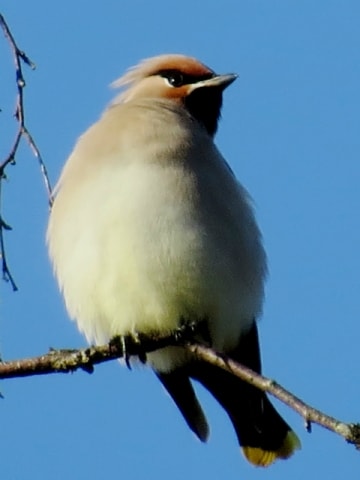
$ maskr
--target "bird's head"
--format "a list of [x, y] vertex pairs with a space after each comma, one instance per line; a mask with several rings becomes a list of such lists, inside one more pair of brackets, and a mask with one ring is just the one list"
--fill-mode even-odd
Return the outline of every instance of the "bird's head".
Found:
[[113, 84], [114, 87], [129, 87], [117, 98], [116, 102], [126, 103], [139, 98], [148, 98], [167, 99], [173, 101], [187, 109], [191, 115], [203, 125], [212, 137], [216, 132], [222, 104], [222, 94], [225, 88], [231, 84], [238, 76], [233, 74], [218, 75], [212, 70], [194, 58], [175, 54], [159, 56], [144, 60], [136, 66], [131, 68], [127, 73]]

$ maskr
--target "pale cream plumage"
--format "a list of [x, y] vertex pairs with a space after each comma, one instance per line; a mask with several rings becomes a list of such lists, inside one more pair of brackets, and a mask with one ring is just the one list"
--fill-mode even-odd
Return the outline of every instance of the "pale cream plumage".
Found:
[[[191, 321], [207, 319], [211, 343], [218, 351], [233, 352], [261, 313], [266, 262], [260, 236], [247, 193], [237, 181], [212, 140], [220, 112], [222, 91], [234, 80], [235, 76], [218, 76], [210, 69], [194, 59], [178, 55], [165, 55], [142, 63], [116, 82], [117, 86], [129, 86], [78, 141], [64, 168], [56, 189], [56, 197], [50, 218], [47, 236], [51, 260], [70, 315], [90, 342], [103, 343], [118, 335], [140, 332], [174, 331], [182, 320]], [[182, 349], [169, 348], [148, 355], [148, 360], [176, 401], [181, 404], [182, 393], [175, 392], [169, 375], [191, 365], [193, 361]], [[194, 401], [194, 411], [186, 411], [186, 407], [179, 406], [191, 428], [204, 440], [208, 434], [207, 425], [200, 406]], [[205, 385], [208, 379], [191, 371], [180, 377], [184, 382], [183, 395], [189, 387], [188, 377], [196, 378]], [[271, 463], [277, 456], [288, 457], [296, 446], [294, 441], [285, 453], [271, 456]], [[257, 449], [255, 464], [267, 463]]]

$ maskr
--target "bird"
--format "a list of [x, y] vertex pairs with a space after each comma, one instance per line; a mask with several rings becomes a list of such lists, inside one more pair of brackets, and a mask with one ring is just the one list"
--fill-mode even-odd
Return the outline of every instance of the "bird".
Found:
[[[206, 328], [197, 340], [260, 374], [261, 362], [257, 322], [263, 312], [264, 286], [267, 275], [267, 260], [251, 197], [236, 177], [214, 142], [220, 119], [224, 90], [238, 78], [236, 74], [219, 74], [195, 58], [181, 54], [165, 54], [143, 60], [127, 71], [113, 86], [122, 89], [97, 121], [78, 140], [61, 173], [56, 187], [46, 235], [50, 259], [69, 314], [89, 343], [101, 344], [119, 336], [146, 334], [171, 334], [184, 325], [202, 323]], [[253, 465], [266, 467], [276, 460], [289, 458], [301, 446], [298, 437], [273, 406], [266, 394], [223, 370], [202, 360], [182, 346], [172, 346], [147, 354], [147, 363], [175, 403], [190, 428], [201, 441], [205, 442], [209, 435], [208, 422], [194, 390], [193, 380], [206, 388], [226, 412], [232, 424], [243, 455]]]

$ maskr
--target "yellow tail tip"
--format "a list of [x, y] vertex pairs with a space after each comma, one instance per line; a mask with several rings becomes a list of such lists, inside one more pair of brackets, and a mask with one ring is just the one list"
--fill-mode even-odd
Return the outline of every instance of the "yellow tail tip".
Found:
[[293, 431], [289, 431], [286, 436], [283, 443], [279, 449], [272, 451], [268, 450], [264, 450], [258, 447], [242, 447], [242, 451], [247, 460], [255, 466], [259, 466], [266, 467], [272, 464], [275, 460], [280, 459], [286, 459], [293, 455], [295, 451], [301, 448], [301, 444], [299, 439]]

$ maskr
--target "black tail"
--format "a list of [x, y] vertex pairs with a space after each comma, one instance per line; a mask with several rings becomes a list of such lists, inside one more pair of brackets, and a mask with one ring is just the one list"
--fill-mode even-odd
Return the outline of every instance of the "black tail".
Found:
[[166, 389], [173, 399], [183, 416], [191, 430], [197, 435], [200, 440], [204, 442], [207, 440], [209, 433], [209, 428], [203, 411], [197, 399], [188, 375], [181, 368], [167, 374], [156, 372], [156, 374]]
[[[300, 443], [296, 435], [278, 413], [264, 393], [223, 370], [201, 361], [196, 361], [182, 369], [165, 375], [160, 374], [160, 378], [179, 408], [190, 427], [198, 435], [200, 439], [204, 441], [203, 431], [199, 426], [204, 424], [205, 418], [188, 379], [190, 377], [200, 382], [204, 387], [210, 391], [226, 411], [234, 427], [239, 443], [246, 458], [255, 465], [262, 466], [269, 465], [278, 458], [288, 458], [300, 447]], [[243, 336], [236, 349], [229, 353], [229, 357], [257, 372], [261, 372], [261, 366], [259, 344], [256, 324], [254, 324], [249, 333]]]

